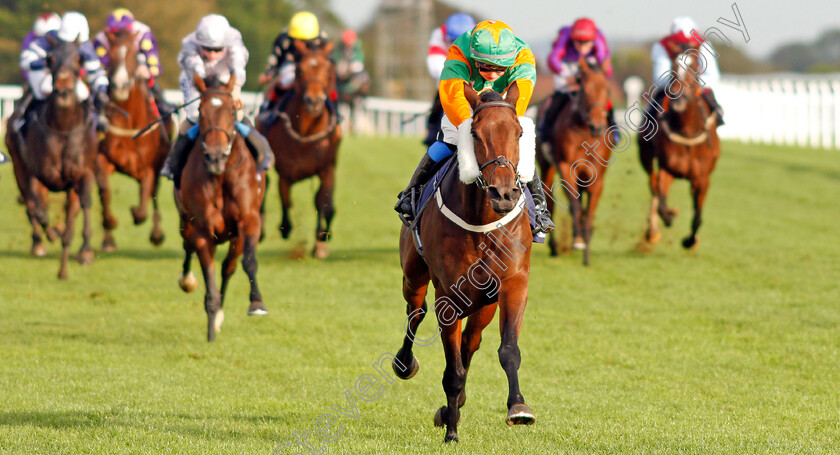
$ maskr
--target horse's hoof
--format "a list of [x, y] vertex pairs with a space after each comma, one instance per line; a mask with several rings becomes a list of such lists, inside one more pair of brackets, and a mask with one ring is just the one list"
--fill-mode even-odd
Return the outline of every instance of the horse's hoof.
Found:
[[262, 302], [251, 302], [247, 315], [252, 316], [261, 316], [268, 315], [269, 313], [265, 306]]
[[79, 252], [77, 256], [77, 261], [82, 265], [89, 265], [93, 263], [95, 255], [93, 250], [85, 250]]
[[149, 238], [150, 242], [155, 246], [159, 246], [163, 244], [165, 237], [164, 233], [159, 229], [157, 229], [152, 231]]
[[392, 362], [392, 366], [393, 370], [398, 377], [404, 380], [408, 380], [415, 376], [419, 369], [419, 360], [413, 356], [411, 364], [408, 368], [408, 372], [404, 372], [399, 369], [396, 362], [396, 357]]
[[223, 309], [220, 308], [216, 314], [214, 322], [214, 327], [216, 332], [220, 332], [221, 330], [222, 323], [224, 322], [224, 313]]
[[313, 256], [318, 259], [326, 259], [329, 255], [329, 250], [326, 242], [322, 241], [316, 241], [315, 246], [313, 250]]
[[582, 237], [575, 237], [572, 244], [572, 249], [580, 251], [585, 250], [586, 246], [586, 244]]
[[193, 292], [197, 287], [197, 281], [193, 273], [190, 271], [185, 278], [183, 274], [179, 278], [179, 285], [182, 290], [187, 293]]
[[139, 207], [132, 207], [131, 210], [132, 215], [134, 224], [137, 225], [142, 224], [146, 220], [147, 216], [146, 212]]
[[532, 425], [535, 421], [535, 417], [528, 406], [523, 403], [521, 404], [516, 404], [511, 407], [506, 418], [506, 422], [509, 426], [516, 425]]
[[46, 248], [43, 243], [38, 243], [33, 245], [31, 249], [31, 254], [36, 257], [41, 257], [46, 256], [47, 252]]
[[697, 248], [699, 244], [699, 240], [695, 237], [690, 236], [688, 237], [687, 237], [682, 240], [682, 244], [683, 248], [688, 249], [695, 249]]

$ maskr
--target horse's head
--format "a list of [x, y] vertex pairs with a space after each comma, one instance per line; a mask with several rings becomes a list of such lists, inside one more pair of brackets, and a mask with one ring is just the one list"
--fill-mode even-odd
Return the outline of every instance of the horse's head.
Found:
[[219, 175], [225, 172], [228, 159], [230, 157], [237, 132], [235, 125], [236, 111], [233, 97], [231, 91], [235, 84], [235, 76], [231, 75], [228, 84], [223, 84], [215, 77], [211, 77], [206, 81], [194, 74], [194, 82], [200, 93], [199, 110], [199, 138], [207, 170], [214, 175]]
[[699, 96], [701, 88], [693, 74], [699, 74], [699, 69], [700, 63], [696, 57], [696, 52], [691, 52], [690, 49], [679, 54], [673, 61], [674, 70], [680, 79], [671, 83], [678, 83], [682, 85], [682, 89], [679, 96], [670, 100], [670, 109], [678, 113], [683, 113], [691, 103], [696, 103]]
[[107, 32], [106, 35], [110, 44], [109, 57], [110, 67], [108, 73], [110, 97], [116, 101], [122, 102], [127, 100], [135, 81], [135, 74], [138, 66], [137, 59], [137, 52], [133, 45], [139, 32], [132, 32], [128, 30], [120, 30], [116, 32]]
[[301, 95], [307, 112], [313, 116], [318, 116], [323, 112], [328, 95], [335, 89], [336, 77], [334, 66], [329, 57], [334, 44], [330, 42], [321, 48], [315, 49], [309, 49], [302, 41], [295, 41], [295, 45], [300, 57], [296, 66], [295, 91]]
[[74, 42], [65, 42], [47, 34], [47, 38], [51, 45], [51, 49], [46, 56], [46, 62], [53, 79], [53, 89], [52, 96], [59, 107], [68, 108], [80, 103], [76, 91], [76, 85], [81, 71], [82, 59], [79, 50], [79, 43], [78, 39]]
[[577, 79], [579, 89], [575, 108], [580, 114], [583, 121], [589, 128], [592, 136], [601, 136], [607, 127], [607, 115], [608, 85], [606, 76], [602, 68], [597, 65], [592, 65], [581, 56], [578, 62], [580, 70]]
[[[508, 213], [514, 209], [521, 195], [520, 179], [516, 165], [520, 160], [519, 140], [523, 133], [515, 107], [519, 94], [518, 86], [514, 84], [509, 88], [505, 100], [496, 91], [488, 90], [478, 93], [465, 83], [465, 95], [474, 113], [471, 129], [473, 152], [477, 161], [479, 173], [477, 183], [487, 191], [493, 210], [501, 214]], [[459, 148], [464, 147], [464, 152], [468, 153], [468, 145], [461, 142], [468, 142], [459, 138]]]

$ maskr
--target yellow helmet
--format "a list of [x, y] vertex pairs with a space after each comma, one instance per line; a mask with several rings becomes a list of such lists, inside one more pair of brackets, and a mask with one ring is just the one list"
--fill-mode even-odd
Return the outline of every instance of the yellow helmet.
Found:
[[315, 39], [320, 33], [318, 20], [316, 16], [309, 12], [298, 12], [291, 19], [288, 34], [291, 38], [305, 40]]

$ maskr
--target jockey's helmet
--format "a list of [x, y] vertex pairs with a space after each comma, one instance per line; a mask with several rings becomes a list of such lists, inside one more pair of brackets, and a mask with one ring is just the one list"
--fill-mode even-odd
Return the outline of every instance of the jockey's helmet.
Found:
[[320, 33], [318, 18], [313, 14], [305, 11], [296, 13], [291, 19], [288, 34], [292, 39], [308, 40], [315, 39]]
[[479, 23], [473, 28], [470, 40], [470, 54], [473, 60], [480, 61], [498, 67], [509, 67], [514, 65], [517, 55], [517, 41], [513, 32], [509, 26], [501, 21], [490, 20], [486, 20]]
[[355, 43], [357, 39], [357, 35], [355, 31], [351, 29], [345, 29], [341, 35], [341, 39], [345, 46], [351, 46]]
[[195, 36], [196, 42], [201, 46], [207, 48], [212, 48], [216, 49], [225, 47], [227, 44], [227, 36], [231, 28], [226, 18], [220, 15], [214, 14], [210, 14], [201, 19], [196, 29]]
[[33, 31], [36, 36], [40, 37], [46, 35], [47, 32], [60, 29], [61, 23], [61, 19], [59, 15], [55, 13], [44, 13], [39, 15], [33, 26]]
[[77, 39], [81, 42], [85, 42], [89, 40], [89, 26], [85, 16], [78, 12], [74, 11], [71, 11], [64, 14], [61, 20], [61, 24], [57, 34], [58, 38], [66, 42], [71, 42]]
[[464, 33], [472, 29], [475, 25], [475, 20], [469, 15], [465, 13], [457, 13], [450, 16], [445, 23], [446, 37], [447, 41], [452, 42]]
[[575, 21], [571, 29], [570, 36], [573, 40], [584, 41], [591, 41], [595, 39], [597, 35], [597, 28], [594, 22], [588, 18], [581, 18]]
[[127, 8], [118, 8], [109, 15], [106, 21], [106, 28], [111, 32], [115, 32], [121, 30], [125, 30], [130, 28], [134, 22], [134, 16]]

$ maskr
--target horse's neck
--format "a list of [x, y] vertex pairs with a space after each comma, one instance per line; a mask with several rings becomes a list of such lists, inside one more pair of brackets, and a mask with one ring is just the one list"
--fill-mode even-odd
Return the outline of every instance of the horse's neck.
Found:
[[70, 107], [59, 107], [53, 98], [47, 104], [45, 112], [45, 123], [57, 131], [68, 131], [76, 127], [80, 123], [84, 121], [85, 111], [81, 102], [76, 103]]

